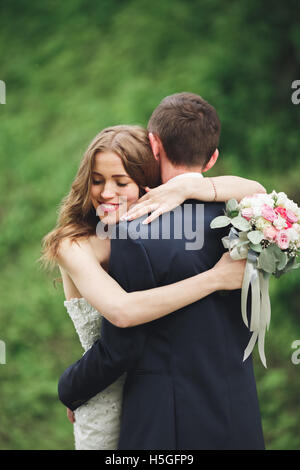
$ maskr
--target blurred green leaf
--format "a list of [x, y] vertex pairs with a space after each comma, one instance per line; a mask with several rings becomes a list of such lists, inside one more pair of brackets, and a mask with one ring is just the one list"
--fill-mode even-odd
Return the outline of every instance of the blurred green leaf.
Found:
[[[291, 103], [291, 83], [299, 77], [300, 34], [297, 14], [299, 7], [297, 0], [269, 4], [258, 0], [247, 2], [226, 2], [219, 0], [149, 2], [145, 0], [87, 0], [36, 2], [21, 0], [6, 0], [0, 3], [0, 48], [1, 62], [0, 79], [6, 82], [6, 105], [0, 105], [0, 248], [1, 270], [0, 296], [1, 339], [7, 344], [7, 365], [1, 365], [0, 394], [1, 398], [0, 449], [74, 449], [73, 430], [57, 397], [57, 380], [66, 367], [83, 355], [75, 330], [63, 306], [64, 297], [61, 284], [54, 288], [52, 281], [59, 273], [46, 275], [38, 266], [42, 237], [55, 226], [59, 203], [69, 190], [82, 156], [89, 142], [103, 127], [123, 123], [146, 125], [153, 110], [164, 96], [181, 91], [191, 91], [201, 95], [216, 107], [222, 124], [220, 156], [208, 176], [231, 174], [259, 181], [270, 191], [284, 191], [296, 202], [300, 202], [299, 176], [300, 164], [298, 158], [300, 118], [299, 107]], [[255, 370], [267, 449], [300, 449], [299, 366], [292, 365], [290, 344], [300, 337], [299, 303], [300, 270], [290, 260], [284, 269], [291, 271], [285, 276], [270, 280], [272, 319], [266, 342], [268, 370], [263, 370], [254, 353]]]

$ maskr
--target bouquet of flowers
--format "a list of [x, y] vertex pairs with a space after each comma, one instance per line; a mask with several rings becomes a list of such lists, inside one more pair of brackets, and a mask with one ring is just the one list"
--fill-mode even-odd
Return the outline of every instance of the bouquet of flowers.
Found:
[[[266, 360], [264, 350], [265, 331], [269, 328], [271, 313], [269, 294], [269, 280], [271, 275], [279, 276], [300, 266], [297, 262], [297, 257], [300, 253], [300, 209], [296, 203], [289, 199], [285, 193], [273, 191], [269, 194], [256, 194], [242, 199], [239, 204], [235, 199], [229, 200], [226, 205], [225, 215], [217, 217], [211, 222], [211, 228], [218, 228], [232, 225], [228, 236], [222, 239], [224, 247], [229, 249], [230, 254], [233, 259], [247, 259], [241, 294], [241, 306], [243, 322], [253, 332], [244, 354], [244, 361], [250, 355], [257, 340], [259, 353], [262, 363], [266, 368]], [[250, 327], [248, 323], [247, 310], [247, 299], [250, 285], [252, 295], [251, 306]]]

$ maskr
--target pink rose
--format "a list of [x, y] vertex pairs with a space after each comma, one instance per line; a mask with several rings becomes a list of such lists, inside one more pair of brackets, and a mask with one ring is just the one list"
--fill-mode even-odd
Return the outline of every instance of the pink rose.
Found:
[[289, 242], [290, 240], [288, 235], [286, 231], [282, 230], [284, 231], [279, 231], [276, 236], [276, 242], [280, 249], [281, 248], [283, 250], [288, 248], [289, 246]]
[[297, 222], [298, 221], [298, 217], [294, 214], [294, 212], [288, 209], [287, 208], [286, 213], [287, 221], [292, 224]]
[[286, 209], [282, 207], [277, 207], [275, 210], [275, 212], [285, 219], [287, 219], [287, 216]]
[[253, 216], [253, 209], [251, 208], [244, 208], [241, 213], [242, 215], [245, 219], [250, 220]]
[[276, 213], [273, 208], [266, 204], [263, 204], [261, 213], [262, 217], [271, 222], [273, 222], [274, 221], [276, 217]]
[[270, 241], [274, 241], [276, 237], [277, 234], [277, 230], [272, 226], [268, 226], [270, 227], [266, 227], [263, 231], [264, 238]]

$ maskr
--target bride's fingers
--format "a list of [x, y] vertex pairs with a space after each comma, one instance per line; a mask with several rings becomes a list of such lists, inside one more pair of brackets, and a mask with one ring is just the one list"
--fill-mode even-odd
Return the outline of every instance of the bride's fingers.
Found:
[[138, 203], [136, 203], [125, 213], [121, 216], [120, 220], [128, 220], [128, 217], [137, 212], [140, 208], [140, 204]]
[[[143, 188], [146, 192], [146, 194], [145, 194], [139, 198], [137, 202], [133, 207], [133, 208], [140, 204], [141, 204], [147, 201], [148, 202], [152, 200], [152, 202], [155, 202], [159, 196], [160, 193], [157, 193], [157, 189], [159, 188], [155, 188], [143, 187]], [[128, 212], [131, 210], [132, 210], [131, 208]]]
[[129, 211], [121, 217], [121, 221], [128, 220], [132, 220], [154, 211], [158, 208], [158, 203], [154, 203], [150, 204], [145, 204], [137, 206], [131, 211]]
[[[137, 204], [141, 203], [145, 201], [149, 200], [150, 196], [151, 198], [152, 196], [150, 193], [151, 189], [150, 191], [150, 188], [148, 188], [148, 191], [142, 196], [138, 199]], [[144, 189], [146, 189], [145, 187]]]
[[143, 196], [143, 197], [139, 199], [137, 203], [133, 205], [132, 206], [124, 215], [125, 216], [132, 215], [130, 214], [137, 212], [135, 211], [140, 209], [139, 208], [144, 206], [144, 204], [151, 204], [151, 202], [147, 199], [146, 198], [144, 199], [145, 196]]
[[153, 212], [152, 213], [152, 214], [143, 221], [142, 224], [148, 224], [153, 221], [161, 215], [169, 210], [168, 208], [161, 207], [159, 208]]

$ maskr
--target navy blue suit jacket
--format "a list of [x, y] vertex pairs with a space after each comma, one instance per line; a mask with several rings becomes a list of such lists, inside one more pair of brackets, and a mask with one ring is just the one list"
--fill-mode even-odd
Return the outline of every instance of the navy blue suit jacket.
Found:
[[[123, 393], [123, 407], [119, 449], [189, 449], [264, 449], [264, 443], [256, 387], [251, 356], [243, 363], [243, 352], [251, 335], [241, 320], [240, 290], [236, 291], [216, 292], [163, 318], [136, 327], [124, 329], [115, 327], [103, 318], [101, 337], [83, 357], [64, 372], [59, 381], [59, 398], [68, 407], [73, 410], [112, 383], [126, 371], [127, 375]], [[210, 221], [223, 212], [224, 205], [220, 203], [204, 203], [204, 220], [200, 224], [195, 211], [200, 207], [195, 201], [187, 201], [193, 211], [185, 211], [186, 205], [169, 214], [165, 214], [148, 226], [137, 225], [137, 221], [118, 225], [122, 237], [111, 240], [110, 273], [127, 292], [147, 289], [170, 284], [208, 270], [217, 262], [225, 250], [221, 241], [224, 230], [210, 230]], [[187, 224], [194, 229], [204, 233], [204, 243], [202, 249], [186, 249], [190, 234], [184, 232]], [[170, 217], [170, 234], [165, 238], [166, 226], [164, 217]], [[177, 235], [184, 218], [183, 234]]]

